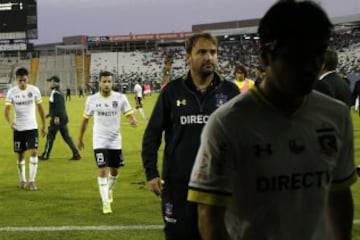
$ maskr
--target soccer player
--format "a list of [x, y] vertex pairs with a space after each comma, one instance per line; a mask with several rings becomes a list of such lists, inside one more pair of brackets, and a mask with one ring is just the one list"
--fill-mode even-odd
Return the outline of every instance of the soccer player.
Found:
[[136, 109], [140, 111], [139, 112], [143, 119], [146, 119], [145, 112], [144, 114], [142, 99], [143, 101], [143, 87], [141, 85], [141, 80], [140, 78], [136, 84], [135, 83], [134, 90], [135, 93]]
[[[197, 226], [197, 209], [195, 204], [186, 201], [189, 178], [199, 144], [200, 134], [211, 113], [231, 98], [239, 94], [239, 90], [236, 85], [229, 81], [225, 81], [216, 71], [218, 63], [218, 42], [215, 37], [207, 33], [200, 33], [190, 37], [187, 43], [186, 56], [190, 70], [181, 77], [166, 84], [159, 96], [144, 134], [142, 146], [142, 157], [148, 183], [150, 189], [156, 196], [161, 196], [163, 217], [165, 226], [166, 240], [185, 239], [195, 240], [200, 238]], [[165, 137], [165, 147], [162, 172], [162, 182], [157, 167], [157, 156], [163, 133]]]
[[202, 133], [200, 146], [191, 176], [188, 200], [198, 203], [200, 233], [203, 240], [222, 239], [231, 239], [252, 240], [256, 239], [297, 240], [321, 240], [325, 239], [350, 240], [351, 236], [353, 216], [353, 203], [350, 185], [356, 181], [354, 157], [353, 129], [348, 107], [341, 102], [312, 90], [313, 84], [318, 78], [332, 29], [332, 25], [326, 13], [317, 5], [310, 1], [279, 1], [271, 7], [260, 21], [258, 31], [260, 38], [262, 61], [269, 67], [266, 79], [247, 92], [236, 97], [215, 112], [210, 118]]
[[124, 94], [112, 91], [113, 83], [113, 74], [107, 71], [102, 71], [99, 76], [100, 82], [99, 81], [100, 92], [90, 96], [87, 99], [82, 122], [80, 129], [80, 133], [78, 141], [78, 146], [80, 150], [84, 148], [83, 137], [89, 121], [90, 116], [94, 116], [93, 135], [93, 146], [96, 163], [98, 167], [98, 182], [100, 194], [103, 205], [103, 213], [108, 214], [112, 212], [110, 203], [113, 201], [112, 192], [114, 186], [117, 181], [119, 174], [119, 167], [123, 166], [122, 141], [120, 130], [120, 126], [121, 112], [125, 115], [130, 123], [133, 127], [137, 127], [137, 122], [133, 114], [133, 110], [129, 103], [127, 98]]
[[[30, 190], [37, 191], [37, 187], [35, 183], [36, 173], [37, 175], [38, 161], [37, 151], [38, 145], [38, 127], [36, 119], [36, 112], [35, 108], [37, 107], [41, 120], [42, 124], [41, 132], [42, 136], [46, 136], [45, 116], [42, 104], [41, 94], [38, 88], [35, 86], [28, 84], [28, 70], [25, 68], [20, 68], [16, 70], [17, 86], [10, 88], [7, 94], [6, 98], [4, 114], [5, 114], [5, 118], [9, 125], [13, 130], [14, 152], [18, 153], [18, 158], [17, 162], [18, 166], [18, 173], [20, 180], [20, 184], [19, 186], [22, 190], [28, 186]], [[29, 181], [27, 184], [25, 158], [25, 151], [30, 150], [29, 169]], [[13, 120], [10, 116], [10, 110], [12, 106], [15, 112], [15, 116]]]
[[240, 93], [245, 93], [250, 88], [254, 85], [254, 81], [251, 80], [247, 78], [247, 69], [242, 65], [240, 65], [236, 67], [235, 72], [235, 78], [234, 83], [239, 87]]
[[47, 138], [44, 151], [40, 157], [39, 155], [39, 160], [48, 160], [50, 156], [53, 145], [57, 132], [60, 131], [61, 135], [66, 143], [72, 151], [72, 156], [69, 160], [80, 160], [81, 157], [71, 137], [70, 137], [67, 125], [68, 123], [68, 116], [66, 110], [64, 97], [62, 93], [59, 88], [60, 88], [60, 78], [55, 75], [46, 80], [49, 82], [49, 86], [51, 90], [49, 101], [50, 102], [49, 107], [49, 113], [46, 117], [50, 117], [50, 125], [48, 129]]
[[66, 95], [65, 100], [68, 101], [68, 100], [71, 101], [71, 91], [70, 87], [67, 87], [66, 90]]

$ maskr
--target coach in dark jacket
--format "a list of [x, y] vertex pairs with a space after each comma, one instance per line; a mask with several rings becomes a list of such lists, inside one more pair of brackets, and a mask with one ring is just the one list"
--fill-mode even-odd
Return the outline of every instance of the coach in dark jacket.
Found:
[[[162, 90], [158, 98], [150, 118], [143, 137], [142, 150], [142, 160], [150, 190], [161, 197], [163, 218], [165, 226], [165, 240], [196, 240], [201, 239], [197, 228], [197, 205], [186, 201], [189, 180], [192, 168], [200, 142], [200, 134], [211, 113], [230, 99], [239, 94], [239, 90], [235, 84], [225, 80], [215, 71], [217, 67], [217, 54], [218, 42], [215, 37], [207, 33], [199, 33], [189, 37], [186, 50], [186, 56], [189, 67], [189, 71], [184, 76], [169, 82]], [[165, 143], [161, 180], [158, 168], [158, 151], [164, 134]]]
[[321, 73], [320, 80], [316, 81], [314, 85], [314, 89], [327, 95], [339, 100], [343, 102], [351, 108], [352, 102], [351, 97], [351, 93], [350, 89], [345, 80], [340, 77], [336, 72], [336, 68], [338, 64], [338, 57], [336, 52], [331, 50], [326, 50], [323, 68]]
[[68, 118], [66, 110], [64, 97], [59, 88], [60, 80], [58, 76], [53, 76], [47, 80], [51, 89], [51, 93], [49, 99], [49, 114], [46, 116], [51, 118], [50, 123], [48, 130], [47, 139], [45, 147], [43, 154], [38, 158], [41, 160], [49, 160], [50, 155], [57, 132], [60, 131], [61, 134], [64, 140], [70, 148], [73, 156], [70, 160], [80, 160], [81, 158], [77, 149], [73, 141], [69, 135], [67, 124], [68, 122]]

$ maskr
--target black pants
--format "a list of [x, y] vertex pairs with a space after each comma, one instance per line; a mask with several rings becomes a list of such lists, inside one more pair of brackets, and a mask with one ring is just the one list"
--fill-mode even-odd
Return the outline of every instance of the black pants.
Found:
[[162, 194], [162, 209], [163, 217], [165, 228], [164, 228], [166, 240], [201, 240], [198, 228], [198, 224], [197, 204], [187, 201], [187, 194], [188, 188], [187, 184], [173, 184], [165, 182], [164, 188]]
[[64, 140], [70, 148], [74, 157], [79, 155], [79, 153], [72, 139], [69, 135], [67, 124], [59, 125], [52, 124], [48, 127], [48, 131], [46, 143], [44, 151], [42, 155], [42, 157], [47, 158], [49, 158], [57, 132], [60, 131], [61, 135]]

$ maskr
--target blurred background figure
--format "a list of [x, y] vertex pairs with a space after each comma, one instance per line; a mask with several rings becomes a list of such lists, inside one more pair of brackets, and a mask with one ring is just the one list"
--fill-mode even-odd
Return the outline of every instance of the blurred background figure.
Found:
[[50, 124], [48, 128], [47, 138], [44, 151], [39, 158], [41, 160], [49, 160], [50, 156], [56, 136], [59, 130], [63, 139], [71, 150], [72, 154], [71, 160], [80, 160], [81, 158], [80, 154], [73, 141], [69, 134], [68, 127], [67, 125], [69, 120], [66, 109], [65, 102], [63, 94], [60, 90], [60, 78], [55, 75], [47, 79], [49, 87], [51, 91], [49, 99], [49, 112], [46, 117], [50, 117]]
[[325, 94], [343, 102], [348, 106], [351, 107], [352, 103], [351, 98], [351, 91], [348, 84], [346, 82], [336, 71], [338, 63], [338, 57], [336, 51], [332, 50], [327, 50], [325, 53], [323, 66], [320, 73], [321, 74], [319, 80], [314, 83], [314, 89]]
[[235, 78], [234, 82], [238, 87], [240, 91], [240, 93], [244, 93], [250, 88], [254, 85], [254, 81], [251, 80], [247, 78], [248, 74], [247, 69], [242, 65], [240, 65], [236, 67], [235, 72]]

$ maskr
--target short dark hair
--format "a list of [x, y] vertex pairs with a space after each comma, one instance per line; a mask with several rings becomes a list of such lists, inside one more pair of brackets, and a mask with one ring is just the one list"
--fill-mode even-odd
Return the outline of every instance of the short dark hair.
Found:
[[28, 70], [26, 68], [22, 67], [18, 69], [17, 69], [15, 73], [16, 76], [28, 76], [29, 74]]
[[56, 83], [60, 83], [60, 78], [58, 76], [54, 75], [47, 79], [48, 83], [50, 81], [54, 81]]
[[329, 71], [336, 70], [338, 63], [338, 56], [336, 51], [331, 50], [327, 50], [325, 53], [324, 58], [324, 68]]
[[238, 65], [237, 67], [236, 65], [235, 73], [239, 72], [243, 73], [245, 78], [247, 77], [247, 71], [246, 67], [242, 65]]
[[324, 10], [320, 6], [313, 2], [309, 1], [304, 1], [298, 2], [294, 0], [282, 0], [273, 5], [266, 13], [259, 23], [258, 33], [260, 37], [261, 49], [271, 53], [275, 47], [274, 45], [291, 44], [305, 44], [304, 41], [311, 42], [319, 41], [326, 45], [324, 51], [328, 44], [333, 26]]
[[113, 74], [111, 72], [107, 71], [101, 71], [99, 75], [99, 79], [100, 81], [101, 77], [106, 76], [113, 76]]
[[199, 39], [202, 38], [209, 40], [217, 47], [218, 47], [218, 39], [209, 33], [197, 33], [192, 35], [187, 39], [186, 44], [186, 52], [187, 54], [191, 54], [193, 48]]

